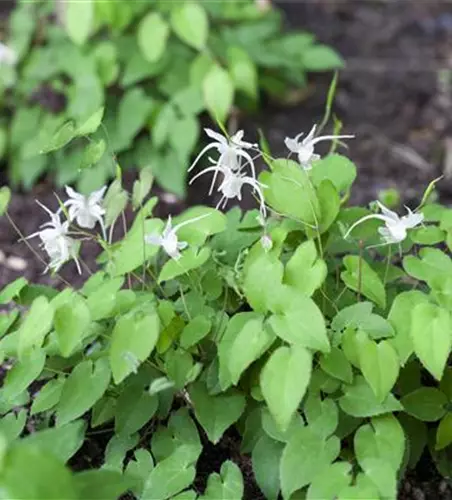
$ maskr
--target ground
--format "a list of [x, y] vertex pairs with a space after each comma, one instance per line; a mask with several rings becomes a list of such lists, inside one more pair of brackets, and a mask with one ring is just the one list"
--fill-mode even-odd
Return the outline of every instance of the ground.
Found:
[[[347, 153], [357, 166], [359, 173], [352, 201], [365, 203], [375, 199], [380, 189], [396, 187], [400, 190], [403, 200], [416, 206], [416, 201], [431, 180], [445, 174], [438, 191], [444, 203], [452, 200], [452, 14], [449, 1], [423, 0], [388, 1], [384, 0], [297, 0], [290, 2], [275, 2], [286, 11], [288, 27], [305, 29], [316, 34], [320, 41], [333, 46], [343, 55], [347, 65], [341, 75], [334, 111], [344, 123], [344, 131], [356, 134], [356, 139], [350, 141]], [[322, 117], [329, 78], [324, 75], [310, 76], [310, 96], [292, 108], [269, 102], [258, 116], [243, 118], [238, 124], [242, 127], [260, 127], [265, 131], [275, 155], [285, 154], [283, 138], [307, 130]], [[0, 223], [0, 248], [4, 255], [0, 254], [0, 287], [22, 274], [34, 282], [56, 283], [56, 279], [41, 274], [44, 266], [23, 243], [18, 243], [15, 231], [4, 218]], [[10, 214], [24, 235], [33, 233], [44, 220], [46, 215], [34, 204], [35, 197], [55, 208], [51, 185], [43, 182], [30, 193], [16, 194], [12, 200]], [[441, 480], [430, 463], [423, 460], [419, 469], [410, 474], [401, 487], [400, 499], [429, 499], [452, 498], [451, 490], [446, 481]], [[75, 284], [81, 283], [73, 264], [68, 264], [63, 272], [64, 277]], [[205, 201], [198, 188], [190, 190], [188, 204]], [[167, 204], [160, 209], [162, 215], [183, 208], [184, 203]], [[23, 258], [26, 267], [24, 271], [11, 269], [14, 263], [10, 256]], [[85, 256], [89, 266], [94, 267], [93, 249], [88, 249]]]

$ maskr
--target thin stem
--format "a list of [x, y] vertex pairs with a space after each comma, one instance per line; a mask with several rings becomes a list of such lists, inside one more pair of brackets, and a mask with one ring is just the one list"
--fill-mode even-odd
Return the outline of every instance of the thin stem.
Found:
[[[121, 214], [123, 229], [123, 238], [125, 238], [127, 234], [127, 225], [124, 211], [122, 211]], [[132, 287], [132, 283], [130, 273], [127, 273], [127, 277], [128, 287], [130, 290]]]
[[358, 296], [358, 302], [362, 301], [361, 300], [362, 279], [362, 271], [363, 251], [363, 242], [364, 241], [360, 240], [359, 245], [359, 251], [358, 272], [358, 292], [357, 290]]
[[80, 257], [78, 257], [78, 259], [82, 264], [83, 266], [90, 276], [92, 276], [94, 274], [89, 267], [85, 261]]
[[386, 260], [385, 272], [384, 277], [384, 285], [386, 285], [389, 268], [392, 255], [391, 250], [391, 245], [388, 245], [388, 252]]
[[181, 285], [179, 285], [179, 289], [182, 302], [186, 314], [190, 322], [192, 319], [192, 318], [187, 306], [184, 293]]

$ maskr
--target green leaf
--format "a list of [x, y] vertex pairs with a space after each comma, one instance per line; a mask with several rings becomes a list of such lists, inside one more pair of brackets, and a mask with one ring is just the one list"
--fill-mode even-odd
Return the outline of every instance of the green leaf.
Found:
[[444, 279], [445, 273], [452, 273], [452, 261], [448, 255], [440, 249], [432, 248], [422, 248], [419, 252], [420, 259], [411, 255], [404, 257], [403, 262], [404, 270], [410, 275], [419, 280], [426, 281], [428, 282], [436, 278]]
[[109, 272], [114, 276], [121, 276], [134, 270], [142, 265], [158, 253], [159, 247], [155, 245], [150, 245], [145, 243], [144, 236], [154, 233], [159, 233], [163, 227], [162, 221], [158, 219], [145, 219], [143, 222], [143, 216], [138, 215], [131, 229], [110, 256], [108, 267]]
[[204, 217], [199, 220], [197, 220], [190, 224], [185, 225], [178, 230], [177, 234], [180, 241], [185, 241], [191, 245], [198, 246], [202, 246], [206, 241], [209, 236], [223, 232], [226, 228], [227, 219], [225, 215], [218, 210], [203, 206], [194, 206], [185, 211], [180, 215], [174, 218], [173, 223], [174, 226], [189, 220], [199, 217]]
[[339, 404], [342, 410], [349, 415], [362, 418], [376, 416], [388, 413], [402, 410], [403, 408], [399, 401], [390, 393], [382, 403], [378, 401], [372, 389], [363, 376], [356, 376], [353, 385], [347, 386], [344, 390], [344, 395], [339, 398]]
[[211, 442], [215, 444], [218, 443], [225, 431], [240, 418], [245, 408], [245, 398], [242, 394], [232, 391], [222, 395], [214, 396], [209, 395], [204, 385], [200, 383], [196, 383], [190, 388], [189, 393], [193, 402], [195, 414], [197, 419], [202, 426]]
[[319, 223], [318, 232], [321, 234], [325, 233], [335, 221], [339, 213], [341, 205], [341, 202], [338, 191], [330, 180], [323, 180], [317, 188], [317, 195], [321, 213]]
[[133, 478], [137, 484], [131, 489], [136, 497], [141, 498], [145, 481], [152, 471], [154, 467], [154, 461], [150, 452], [141, 448], [134, 452], [134, 460], [129, 461], [126, 468], [125, 475]]
[[286, 264], [284, 275], [284, 283], [294, 287], [308, 296], [311, 296], [323, 283], [327, 275], [327, 267], [325, 262], [318, 257], [316, 246], [313, 240], [308, 240], [300, 245]]
[[65, 381], [65, 377], [58, 377], [47, 382], [34, 397], [30, 412], [32, 416], [37, 413], [43, 412], [54, 408], [59, 401]]
[[406, 412], [411, 415], [422, 421], [429, 422], [433, 422], [442, 418], [446, 413], [446, 406], [448, 402], [447, 398], [443, 392], [433, 387], [422, 387], [404, 396], [401, 400], [401, 402]]
[[133, 185], [132, 203], [134, 210], [137, 210], [142, 204], [144, 200], [151, 190], [153, 183], [154, 178], [152, 172], [152, 168], [146, 167], [141, 169], [139, 173], [139, 180], [135, 181]]
[[101, 284], [88, 294], [87, 300], [87, 304], [91, 314], [91, 320], [96, 321], [109, 317], [116, 303], [116, 297], [124, 282], [123, 276], [111, 279], [110, 279]]
[[336, 403], [331, 399], [326, 399], [322, 400], [319, 394], [316, 394], [312, 391], [305, 400], [303, 407], [304, 413], [309, 425], [310, 429], [314, 432], [320, 435], [326, 439], [332, 435], [337, 429], [339, 421], [339, 412]]
[[182, 408], [172, 413], [167, 425], [159, 427], [153, 436], [151, 445], [153, 454], [158, 462], [168, 457], [179, 447], [183, 445], [188, 445], [191, 447], [193, 454], [192, 460], [195, 461], [202, 451], [202, 447], [200, 437], [196, 426], [189, 413], [187, 408]]
[[272, 415], [281, 431], [285, 431], [288, 427], [306, 391], [310, 380], [312, 367], [312, 356], [309, 351], [301, 347], [295, 346], [289, 347], [281, 347], [274, 351], [261, 371], [260, 380], [260, 385], [262, 392], [264, 398]]
[[138, 26], [137, 37], [138, 45], [145, 59], [150, 63], [154, 63], [161, 58], [165, 51], [169, 34], [169, 26], [159, 12], [150, 12], [141, 20]]
[[262, 315], [254, 312], [238, 312], [227, 322], [226, 329], [218, 345], [218, 358], [219, 362], [218, 373], [218, 383], [223, 391], [230, 387], [232, 384], [231, 374], [229, 368], [229, 363], [231, 360], [230, 352], [235, 340], [239, 335], [242, 330], [247, 329], [247, 324], [250, 323], [248, 327], [252, 330], [256, 323], [260, 323], [262, 327]]
[[100, 358], [94, 363], [88, 360], [82, 362], [77, 365], [67, 379], [63, 388], [60, 400], [57, 406], [57, 425], [61, 426], [77, 418], [82, 415], [92, 407], [96, 401], [100, 399], [105, 392], [110, 382], [111, 374], [107, 358]]
[[314, 432], [308, 426], [298, 430], [292, 435], [283, 452], [280, 465], [280, 474], [282, 494], [285, 500], [290, 498], [292, 493], [311, 483], [316, 476], [333, 462], [340, 450], [339, 440], [334, 436], [327, 441], [318, 434]]
[[435, 226], [427, 226], [423, 227], [417, 228], [410, 232], [410, 239], [415, 243], [422, 245], [436, 245], [444, 241], [446, 237], [446, 232]]
[[19, 341], [18, 352], [20, 360], [31, 349], [41, 347], [47, 334], [50, 330], [52, 325], [54, 314], [54, 309], [46, 297], [40, 296], [34, 300], [26, 317], [19, 329]]
[[178, 276], [185, 274], [194, 269], [201, 267], [210, 257], [210, 249], [207, 247], [203, 247], [199, 252], [193, 248], [189, 248], [183, 252], [179, 260], [169, 259], [164, 265], [159, 275], [158, 282], [161, 283], [175, 278]]
[[330, 180], [333, 184], [339, 193], [347, 192], [351, 187], [357, 175], [356, 167], [347, 157], [337, 154], [331, 154], [315, 162], [311, 171], [311, 177], [315, 186], [319, 186], [323, 180]]
[[142, 88], [135, 87], [128, 90], [124, 95], [119, 103], [116, 134], [120, 145], [120, 149], [127, 148], [136, 135], [145, 125], [153, 106], [153, 101], [147, 96]]
[[29, 282], [24, 278], [22, 277], [15, 280], [6, 286], [0, 293], [0, 304], [7, 304], [15, 298], [19, 296], [20, 293]]
[[250, 305], [256, 312], [266, 312], [272, 309], [275, 300], [274, 289], [282, 281], [283, 273], [283, 266], [279, 259], [273, 253], [264, 251], [259, 243], [251, 249], [245, 261], [243, 271], [243, 289]]
[[372, 458], [368, 458], [360, 464], [361, 465], [366, 475], [378, 489], [382, 498], [396, 498], [397, 494], [397, 473], [392, 469], [390, 464], [380, 459]]
[[4, 383], [0, 393], [3, 399], [7, 400], [12, 400], [28, 388], [28, 387], [41, 373], [44, 367], [46, 356], [44, 351], [40, 349], [34, 349], [32, 350], [28, 350], [14, 365], [8, 372], [4, 381]]
[[121, 383], [129, 374], [136, 371], [139, 365], [148, 358], [155, 346], [158, 338], [160, 322], [158, 315], [155, 311], [146, 311], [143, 307], [129, 313], [119, 318], [114, 327], [111, 339], [109, 358], [114, 382], [117, 384]]
[[226, 70], [215, 64], [208, 72], [203, 81], [203, 93], [206, 106], [213, 119], [221, 124], [225, 122], [227, 118], [234, 101], [234, 85], [230, 76]]
[[327, 71], [332, 69], [343, 68], [345, 64], [344, 61], [335, 50], [325, 45], [315, 44], [307, 47], [302, 54], [302, 63], [305, 69], [309, 71], [318, 72]]
[[183, 445], [178, 448], [167, 458], [158, 463], [156, 467], [151, 472], [145, 483], [141, 499], [144, 500], [166, 500], [192, 484], [196, 474], [193, 458], [193, 453], [190, 445]]
[[399, 372], [399, 360], [395, 350], [388, 341], [382, 341], [377, 343], [369, 339], [367, 335], [360, 331], [357, 338], [358, 342], [358, 355], [360, 368], [365, 378], [371, 387], [378, 401], [381, 402], [385, 400], [397, 380]]
[[422, 303], [415, 306], [412, 311], [411, 320], [411, 336], [413, 343], [415, 353], [425, 367], [437, 380], [441, 380], [452, 346], [452, 339], [451, 335], [452, 325], [450, 314], [446, 309], [427, 303]]
[[[263, 320], [263, 316], [252, 318], [244, 324], [240, 330], [236, 331], [228, 329], [222, 339], [219, 348], [219, 354], [221, 351], [223, 358], [220, 353], [220, 363], [227, 363], [227, 370], [230, 376], [230, 380], [233, 385], [237, 385], [242, 374], [245, 370], [269, 348], [275, 339], [275, 335], [267, 328], [264, 327]], [[227, 342], [227, 349], [222, 351], [222, 344]], [[233, 336], [228, 336], [228, 332], [233, 332]]]
[[0, 188], [0, 217], [4, 215], [6, 213], [11, 197], [11, 192], [9, 188], [10, 187], [4, 186]]
[[130, 384], [126, 385], [123, 391], [117, 400], [117, 404], [115, 410], [115, 431], [118, 435], [125, 436], [131, 436], [149, 422], [155, 414], [158, 408], [158, 396], [149, 394], [149, 391], [143, 388], [142, 384], [134, 383], [135, 381], [132, 377]]
[[[269, 317], [269, 324], [277, 335], [287, 342], [295, 346], [304, 347], [325, 352], [329, 352], [330, 348], [329, 340], [326, 331], [325, 320], [320, 310], [316, 304], [312, 299], [297, 291], [288, 287], [284, 287], [277, 292], [275, 299], [280, 302], [274, 306], [274, 311], [277, 313]], [[274, 292], [274, 286], [271, 290]]]
[[341, 277], [347, 287], [363, 295], [373, 301], [383, 309], [386, 307], [386, 294], [384, 286], [378, 275], [362, 257], [349, 255], [349, 256], [344, 257], [343, 261], [346, 271], [341, 272]]
[[94, 16], [94, 4], [92, 0], [85, 0], [82, 2], [70, 2], [65, 6], [64, 13], [64, 25], [69, 38], [77, 45], [83, 45], [88, 40], [93, 28]]
[[203, 6], [199, 3], [188, 1], [173, 8], [171, 12], [171, 25], [173, 30], [180, 39], [188, 45], [196, 49], [200, 50], [204, 48], [206, 44], [209, 30], [209, 24], [207, 14]]
[[277, 500], [280, 489], [280, 480], [279, 473], [280, 463], [284, 446], [283, 444], [265, 435], [264, 434], [257, 442], [252, 451], [252, 465], [255, 478], [259, 487], [264, 494], [266, 499], [271, 500]]
[[246, 51], [237, 46], [233, 46], [227, 48], [227, 54], [229, 69], [236, 89], [243, 92], [252, 99], [257, 99], [258, 95], [258, 72], [255, 64]]
[[392, 325], [396, 332], [395, 338], [388, 340], [397, 350], [401, 365], [405, 365], [414, 350], [411, 333], [412, 329], [412, 312], [418, 304], [424, 303], [428, 302], [428, 297], [420, 291], [415, 290], [407, 292], [403, 292], [396, 296], [391, 306], [388, 316], [388, 320]]
[[307, 491], [306, 500], [318, 500], [322, 498], [335, 498], [338, 492], [341, 491], [349, 485], [352, 479], [351, 472], [352, 464], [345, 462], [336, 462], [321, 471], [321, 472], [311, 483]]
[[54, 321], [58, 344], [63, 357], [69, 357], [81, 343], [89, 328], [91, 321], [91, 314], [84, 298], [77, 294], [73, 294], [72, 300], [68, 303], [65, 303], [56, 309]]
[[132, 449], [138, 445], [139, 438], [138, 434], [130, 435], [126, 433], [120, 433], [116, 431], [116, 434], [111, 437], [105, 450], [105, 456], [104, 463], [102, 467], [105, 470], [122, 472], [125, 458], [127, 453]]
[[441, 420], [439, 424], [437, 429], [436, 436], [435, 450], [441, 450], [449, 446], [452, 442], [452, 413], [447, 413]]
[[94, 469], [80, 472], [74, 475], [74, 481], [79, 494], [79, 498], [88, 498], [94, 500], [116, 500], [129, 490], [135, 483], [134, 479], [126, 476], [119, 472], [111, 470]]
[[81, 419], [58, 428], [53, 427], [35, 432], [23, 438], [21, 442], [28, 445], [35, 445], [43, 452], [52, 455], [56, 458], [65, 463], [82, 447], [85, 437], [86, 423]]
[[[79, 498], [70, 470], [63, 465], [61, 461], [48, 453], [44, 453], [40, 447], [19, 442], [7, 452], [3, 465], [1, 479], [3, 497], [11, 499], [55, 499], [75, 500]], [[24, 471], [27, 471], [27, 481], [24, 480]]]
[[405, 451], [405, 447], [406, 441], [403, 429], [400, 423], [392, 414], [372, 418], [371, 422], [360, 427], [355, 434], [354, 439], [354, 446], [356, 455], [358, 462], [361, 466], [367, 459], [378, 458], [391, 465], [392, 471], [398, 471], [401, 466]]
[[349, 361], [341, 349], [334, 346], [328, 354], [322, 354], [320, 358], [320, 365], [323, 370], [327, 373], [333, 377], [338, 379], [346, 383], [351, 384], [353, 380], [353, 374], [352, 367]]
[[184, 116], [176, 120], [172, 128], [171, 133], [168, 137], [169, 144], [174, 150], [177, 155], [183, 160], [188, 159], [198, 142], [200, 131], [200, 125], [197, 117], [191, 116]]
[[427, 444], [427, 427], [425, 423], [405, 413], [398, 414], [398, 418], [402, 425], [406, 436], [407, 442], [409, 445], [409, 453], [408, 468], [414, 469], [422, 455]]
[[77, 132], [75, 125], [73, 121], [68, 121], [61, 126], [53, 135], [49, 141], [39, 152], [41, 154], [46, 154], [50, 152], [58, 150], [62, 148], [71, 141], [76, 136]]
[[93, 133], [97, 131], [97, 130], [101, 124], [104, 114], [105, 107], [101, 107], [84, 120], [76, 129], [76, 136], [85, 136]]
[[16, 414], [11, 412], [4, 416], [0, 418], [0, 433], [8, 443], [12, 443], [14, 441], [19, 437], [23, 430], [25, 426], [27, 419], [27, 412], [24, 408], [23, 410]]
[[89, 144], [85, 150], [84, 150], [79, 169], [82, 170], [89, 169], [94, 165], [98, 163], [103, 156], [106, 150], [106, 143], [104, 139], [99, 139], [98, 141], [94, 141]]
[[[122, 187], [121, 180], [117, 178], [110, 185], [105, 195], [102, 205], [105, 210], [105, 216], [104, 223], [106, 228], [111, 226], [125, 209], [128, 201], [128, 194]], [[118, 171], [118, 166], [116, 166], [116, 167]]]
[[268, 204], [280, 214], [288, 216], [311, 226], [317, 226], [320, 219], [320, 207], [315, 190], [308, 175], [300, 166], [297, 162], [286, 159], [278, 159], [272, 162], [272, 172], [265, 171], [260, 174], [259, 181], [268, 187], [264, 190], [265, 199]]
[[213, 473], [208, 477], [206, 489], [204, 495], [200, 496], [199, 499], [210, 500], [226, 500], [239, 499], [243, 498], [244, 488], [244, 484], [242, 474], [238, 466], [232, 461], [228, 460], [222, 464], [219, 474]]
[[188, 349], [195, 345], [208, 335], [210, 331], [212, 326], [212, 322], [205, 316], [200, 315], [193, 318], [184, 328], [181, 334], [180, 339], [180, 346], [184, 349]]
[[379, 498], [379, 493], [377, 488], [375, 484], [363, 473], [358, 473], [355, 480], [355, 484], [342, 489], [337, 497], [337, 500], [353, 500], [374, 499]]

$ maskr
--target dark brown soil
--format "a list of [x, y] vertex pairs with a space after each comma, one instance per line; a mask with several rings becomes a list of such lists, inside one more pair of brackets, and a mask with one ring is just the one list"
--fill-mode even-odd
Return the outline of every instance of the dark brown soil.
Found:
[[[345, 57], [347, 68], [341, 73], [334, 111], [343, 122], [345, 132], [356, 134], [356, 139], [349, 142], [348, 154], [358, 166], [359, 174], [352, 201], [366, 203], [376, 198], [381, 188], [398, 187], [404, 201], [414, 203], [431, 180], [443, 174], [445, 178], [438, 187], [441, 198], [445, 203], [452, 201], [452, 3], [447, 0], [295, 0], [291, 2], [275, 2], [287, 12], [287, 26], [312, 31], [323, 42], [335, 47]], [[285, 153], [284, 138], [307, 130], [322, 118], [330, 76], [310, 76], [310, 96], [295, 106], [285, 107], [274, 103], [268, 104], [258, 116], [239, 119], [239, 126], [253, 133], [259, 126], [264, 130], [275, 156]], [[0, 220], [0, 249], [5, 255], [22, 257], [27, 265], [25, 271], [15, 271], [0, 261], [0, 288], [22, 274], [33, 282], [56, 284], [58, 280], [42, 273], [44, 266], [24, 244], [17, 242], [19, 236], [4, 218]], [[440, 477], [430, 460], [424, 458], [416, 470], [409, 473], [400, 489], [399, 499], [431, 500], [452, 498], [452, 490], [448, 481]], [[45, 214], [34, 202], [35, 197], [53, 209], [58, 205], [48, 182], [34, 188], [32, 193], [15, 195], [10, 206], [10, 214], [24, 235], [31, 234], [46, 220]], [[181, 210], [184, 206], [206, 201], [199, 185], [191, 190], [185, 203], [163, 204], [157, 213], [162, 216]], [[77, 286], [84, 279], [77, 275], [75, 265], [69, 263], [62, 272], [63, 277]], [[96, 249], [86, 247], [83, 256], [88, 266], [94, 270]], [[212, 446], [212, 458], [204, 456], [202, 463], [214, 462], [218, 450]], [[233, 451], [221, 451], [226, 456], [232, 456]], [[36, 249], [37, 240], [31, 242]]]

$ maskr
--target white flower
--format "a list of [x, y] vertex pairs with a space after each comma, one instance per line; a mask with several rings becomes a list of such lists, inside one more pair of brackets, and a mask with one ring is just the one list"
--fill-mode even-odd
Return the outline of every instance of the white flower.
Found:
[[145, 236], [145, 242], [149, 244], [161, 246], [168, 256], [177, 261], [181, 257], [180, 250], [184, 249], [188, 246], [187, 242], [178, 242], [177, 232], [180, 228], [186, 225], [202, 219], [210, 215], [210, 213], [201, 216], [190, 219], [180, 223], [173, 227], [172, 226], [171, 216], [168, 217], [167, 223], [161, 234], [155, 233]]
[[[239, 171], [242, 167], [242, 159], [250, 166], [253, 177], [256, 177], [255, 172], [254, 161], [250, 154], [245, 149], [257, 148], [258, 145], [243, 141], [244, 132], [240, 130], [235, 134], [229, 138], [210, 129], [206, 128], [205, 133], [214, 140], [204, 148], [199, 154], [188, 170], [189, 173], [196, 165], [201, 157], [210, 149], [216, 149], [220, 156], [216, 161], [212, 160], [215, 165], [230, 169], [233, 172]], [[215, 172], [209, 191], [209, 195], [212, 194], [217, 175]]]
[[263, 248], [266, 252], [272, 249], [273, 245], [273, 242], [271, 238], [268, 234], [264, 234], [260, 239], [261, 244]]
[[57, 272], [63, 264], [72, 258], [75, 260], [78, 272], [81, 274], [81, 269], [77, 258], [78, 242], [68, 236], [69, 221], [61, 222], [59, 215], [50, 211], [50, 210], [38, 201], [36, 202], [51, 216], [51, 221], [41, 225], [41, 230], [27, 237], [27, 239], [38, 236], [42, 243], [41, 247], [45, 250], [51, 260], [44, 272], [50, 269]]
[[385, 227], [381, 227], [377, 230], [381, 236], [384, 243], [383, 244], [401, 243], [407, 236], [407, 229], [411, 229], [421, 224], [424, 219], [423, 213], [414, 213], [407, 207], [408, 214], [404, 216], [400, 217], [394, 212], [390, 210], [378, 201], [376, 201], [382, 213], [368, 215], [360, 219], [351, 226], [343, 238], [347, 238], [348, 236], [355, 227], [366, 220], [375, 219], [381, 220], [385, 223]]
[[3, 64], [11, 66], [15, 65], [17, 61], [17, 55], [15, 51], [6, 45], [0, 42], [0, 65]]
[[105, 239], [105, 229], [103, 219], [105, 212], [104, 208], [101, 205], [102, 199], [107, 187], [105, 186], [99, 190], [92, 192], [89, 196], [85, 196], [77, 192], [69, 186], [65, 186], [65, 190], [70, 198], [63, 204], [68, 207], [68, 215], [70, 221], [76, 220], [77, 223], [81, 228], [94, 229], [96, 222], [99, 222]]
[[314, 125], [308, 135], [304, 139], [300, 141], [300, 138], [304, 135], [302, 133], [293, 138], [285, 138], [285, 146], [293, 153], [297, 154], [300, 165], [306, 170], [310, 170], [312, 167], [312, 162], [320, 159], [320, 155], [314, 153], [314, 146], [321, 141], [350, 138], [354, 138], [354, 135], [328, 135], [315, 137], [316, 125]]
[[254, 176], [247, 176], [239, 170], [235, 172], [231, 170], [231, 169], [221, 165], [215, 165], [205, 169], [193, 177], [190, 181], [190, 185], [199, 177], [208, 172], [214, 172], [215, 177], [219, 171], [224, 177], [217, 191], [222, 193], [222, 196], [218, 203], [216, 208], [224, 208], [227, 204], [229, 200], [236, 198], [241, 202], [242, 196], [241, 190], [244, 185], [248, 185], [252, 187], [254, 192], [258, 194], [260, 205], [260, 211], [265, 220], [266, 213], [264, 197], [261, 189], [267, 187], [257, 181]]

